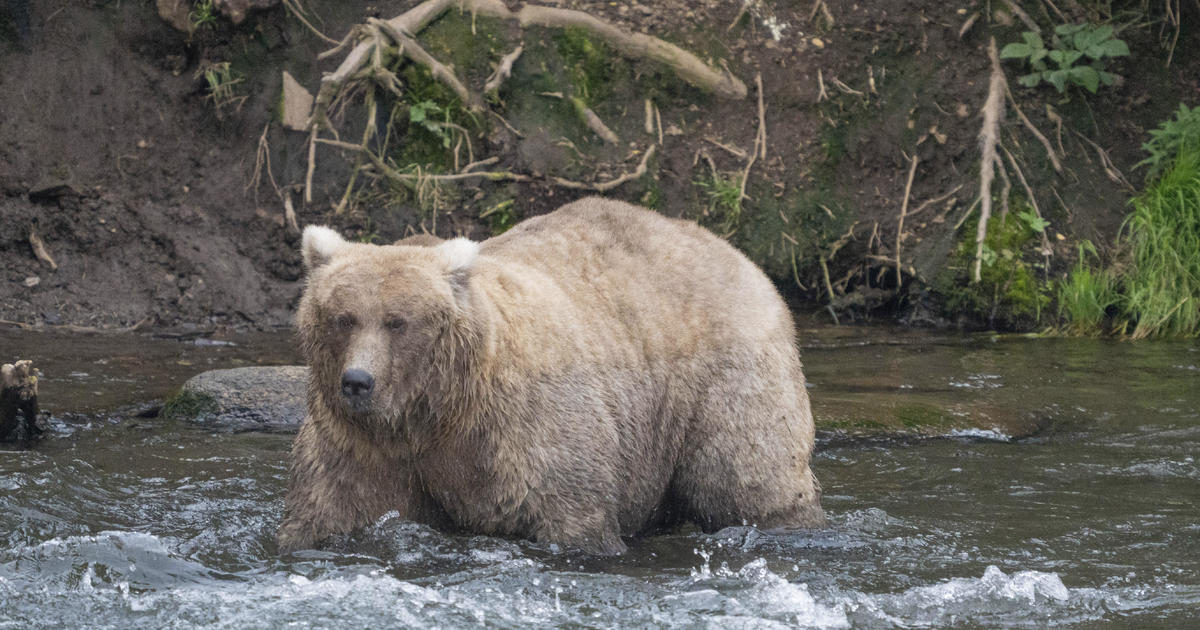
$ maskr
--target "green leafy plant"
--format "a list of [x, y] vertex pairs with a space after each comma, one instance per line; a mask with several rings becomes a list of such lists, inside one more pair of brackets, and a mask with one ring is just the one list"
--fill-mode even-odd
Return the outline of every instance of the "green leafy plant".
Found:
[[214, 12], [213, 0], [201, 0], [193, 5], [193, 10], [189, 12], [188, 18], [192, 33], [204, 28], [211, 29], [215, 27], [216, 21], [216, 16]]
[[1148, 166], [1147, 179], [1152, 179], [1166, 169], [1183, 149], [1200, 150], [1200, 106], [1189, 109], [1186, 105], [1181, 104], [1174, 118], [1164, 121], [1159, 128], [1149, 131], [1151, 139], [1142, 145], [1143, 149], [1149, 153], [1149, 157], [1138, 163], [1135, 167]]
[[991, 218], [982, 250], [981, 277], [979, 283], [967, 282], [967, 271], [972, 265], [976, 246], [974, 229], [967, 230], [968, 236], [959, 243], [952, 268], [958, 273], [948, 272], [936, 280], [938, 292], [945, 296], [945, 307], [948, 314], [970, 313], [985, 318], [993, 325], [1004, 327], [1019, 327], [1040, 323], [1044, 311], [1051, 301], [1051, 286], [1039, 279], [1043, 264], [1029, 259], [1039, 234], [1035, 227], [1045, 228], [1047, 224], [1030, 208]]
[[443, 148], [450, 148], [452, 138], [445, 121], [434, 120], [431, 116], [442, 115], [444, 119], [448, 119], [448, 113], [440, 106], [429, 100], [424, 100], [411, 105], [409, 112], [410, 123], [428, 131], [441, 140]]
[[1028, 227], [1034, 232], [1041, 233], [1051, 224], [1031, 209], [1018, 212], [1018, 217], [1025, 222]]
[[[1075, 25], [1064, 24], [1056, 27], [1051, 43], [1052, 48], [1047, 48], [1040, 34], [1028, 30], [1022, 34], [1023, 42], [1008, 43], [1000, 52], [1000, 57], [1006, 59], [1025, 59], [1033, 71], [1017, 79], [1023, 86], [1034, 87], [1044, 81], [1050, 83], [1061, 93], [1065, 93], [1068, 85], [1077, 85], [1095, 94], [1100, 85], [1112, 85], [1116, 76], [1105, 70], [1105, 59], [1129, 55], [1128, 45], [1122, 40], [1114, 36], [1113, 26], [1085, 24]], [[1051, 68], [1048, 61], [1055, 64]]]

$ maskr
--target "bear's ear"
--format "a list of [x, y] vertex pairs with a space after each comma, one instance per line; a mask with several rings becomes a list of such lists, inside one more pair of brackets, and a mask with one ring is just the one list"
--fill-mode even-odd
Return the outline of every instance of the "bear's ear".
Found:
[[305, 228], [302, 239], [302, 252], [305, 268], [310, 272], [322, 266], [330, 261], [335, 255], [349, 245], [337, 232], [327, 227], [310, 225]]
[[479, 244], [466, 238], [459, 237], [439, 243], [435, 248], [446, 263], [451, 274], [469, 269], [479, 252]]
[[460, 306], [464, 305], [468, 295], [467, 286], [471, 268], [478, 255], [479, 249], [479, 243], [461, 237], [442, 242], [434, 248], [447, 266], [448, 278], [456, 300]]

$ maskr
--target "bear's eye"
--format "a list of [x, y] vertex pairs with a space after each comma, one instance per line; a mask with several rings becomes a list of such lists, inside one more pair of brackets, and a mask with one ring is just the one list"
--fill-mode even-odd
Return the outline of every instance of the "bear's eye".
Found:
[[332, 320], [332, 324], [335, 329], [344, 331], [352, 329], [356, 323], [355, 318], [351, 315], [346, 313], [335, 316]]
[[399, 333], [404, 331], [407, 326], [407, 321], [402, 317], [396, 316], [392, 316], [386, 319], [385, 324], [386, 328], [393, 332]]

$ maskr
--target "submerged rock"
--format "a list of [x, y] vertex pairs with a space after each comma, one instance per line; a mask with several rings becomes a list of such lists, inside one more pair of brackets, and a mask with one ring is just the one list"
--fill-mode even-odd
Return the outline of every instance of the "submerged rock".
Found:
[[162, 415], [166, 418], [187, 420], [229, 430], [255, 430], [296, 431], [305, 414], [305, 400], [309, 368], [302, 366], [274, 366], [270, 367], [250, 367], [207, 371], [192, 377], [164, 406]]

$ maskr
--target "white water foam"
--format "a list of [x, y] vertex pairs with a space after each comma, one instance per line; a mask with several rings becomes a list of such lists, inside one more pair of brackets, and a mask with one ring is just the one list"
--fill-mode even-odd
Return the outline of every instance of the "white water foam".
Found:
[[947, 437], [976, 439], [1003, 442], [1010, 442], [1013, 438], [996, 429], [967, 428], [969, 429], [956, 429], [947, 433]]

